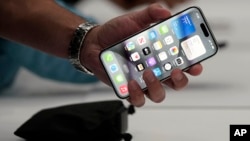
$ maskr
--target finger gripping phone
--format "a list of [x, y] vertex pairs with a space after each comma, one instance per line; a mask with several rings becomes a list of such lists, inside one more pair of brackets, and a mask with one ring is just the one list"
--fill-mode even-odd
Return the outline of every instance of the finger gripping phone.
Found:
[[155, 24], [103, 50], [100, 55], [100, 59], [110, 80], [115, 92], [119, 98], [128, 98], [129, 94], [127, 85], [130, 80], [136, 80], [143, 90], [147, 89], [147, 88], [142, 76], [145, 69], [151, 69], [157, 78], [162, 81], [169, 78], [172, 70], [176, 68], [184, 70], [216, 54], [218, 47], [212, 32], [200, 8], [196, 7], [191, 7], [165, 20]]

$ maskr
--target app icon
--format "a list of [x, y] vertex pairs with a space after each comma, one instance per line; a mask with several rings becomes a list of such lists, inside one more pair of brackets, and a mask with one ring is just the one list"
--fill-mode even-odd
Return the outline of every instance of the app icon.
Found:
[[162, 43], [159, 41], [155, 42], [153, 45], [155, 50], [160, 50], [162, 47]]
[[165, 36], [164, 40], [167, 45], [169, 45], [173, 43], [174, 41], [172, 36], [170, 35], [166, 37]]
[[127, 94], [128, 93], [128, 89], [127, 85], [121, 85], [119, 88], [119, 90], [121, 94]]
[[172, 69], [172, 65], [170, 63], [166, 63], [164, 66], [164, 68], [166, 71], [170, 71]]
[[155, 76], [157, 77], [161, 75], [162, 75], [161, 69], [157, 67], [158, 68], [154, 68], [153, 71]]
[[156, 31], [153, 31], [149, 32], [149, 38], [150, 40], [154, 40], [157, 39], [157, 35]]
[[181, 39], [190, 35], [196, 31], [196, 30], [191, 17], [189, 14], [185, 14], [187, 15], [184, 15], [177, 19], [172, 22], [171, 24], [173, 28], [173, 30], [175, 33], [178, 39]]
[[184, 64], [184, 62], [182, 58], [183, 57], [179, 57], [175, 59], [176, 65], [179, 66], [183, 64]]
[[113, 55], [110, 53], [106, 53], [104, 56], [104, 60], [107, 62], [109, 62], [113, 61]]
[[162, 61], [166, 60], [168, 57], [166, 52], [162, 52], [158, 54], [159, 59]]
[[138, 61], [140, 58], [140, 56], [138, 52], [133, 52], [135, 53], [132, 53], [130, 58], [131, 58], [132, 61]]
[[143, 64], [138, 64], [137, 67], [138, 72], [139, 71], [143, 71], [145, 68]]
[[154, 66], [156, 63], [156, 61], [154, 57], [151, 57], [147, 59], [147, 62], [148, 66]]
[[147, 55], [151, 53], [151, 51], [149, 47], [145, 47], [147, 48], [143, 48], [143, 50], [142, 50], [144, 55], [146, 56]]
[[139, 45], [142, 45], [146, 43], [146, 38], [143, 36], [142, 36], [138, 38], [137, 41]]
[[159, 31], [161, 35], [165, 34], [169, 31], [167, 25], [164, 25], [160, 26], [160, 27]]
[[130, 51], [134, 49], [135, 49], [135, 44], [132, 42], [128, 42], [126, 45], [125, 49], [128, 51]]
[[174, 46], [175, 47], [171, 47], [170, 50], [170, 54], [172, 55], [176, 55], [180, 52], [179, 51], [178, 47]]
[[114, 73], [118, 71], [118, 66], [116, 64], [112, 64], [110, 67], [111, 72]]
[[120, 74], [119, 74], [115, 76], [115, 82], [118, 83], [123, 83], [121, 82], [125, 81], [123, 76]]
[[200, 36], [196, 35], [195, 36], [190, 38], [186, 40], [181, 43], [182, 48], [184, 51], [186, 55], [188, 60], [192, 60], [196, 58], [201, 56], [202, 55], [206, 53], [206, 50], [200, 38]]

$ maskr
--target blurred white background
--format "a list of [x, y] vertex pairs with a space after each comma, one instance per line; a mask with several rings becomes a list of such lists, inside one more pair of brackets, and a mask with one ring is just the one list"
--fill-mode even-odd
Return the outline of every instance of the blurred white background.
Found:
[[[231, 1], [225, 0], [193, 0], [193, 1], [175, 8], [171, 10], [173, 14], [178, 11], [194, 5], [202, 8], [213, 30], [218, 41], [225, 41], [227, 46], [219, 50], [218, 54], [212, 58], [202, 63], [204, 67], [203, 75], [196, 77], [190, 77], [190, 81], [188, 87], [180, 91], [174, 91], [167, 88], [167, 99], [158, 105], [148, 101], [144, 107], [137, 110], [136, 114], [129, 118], [129, 132], [134, 136], [134, 140], [139, 141], [184, 141], [229, 141], [229, 124], [250, 124], [250, 76], [249, 72], [250, 52], [249, 39], [250, 11], [249, 9], [250, 1], [246, 0]], [[26, 70], [22, 69], [19, 74], [15, 83], [12, 88], [8, 90], [0, 96], [0, 141], [15, 141], [19, 139], [12, 134], [20, 125], [30, 118], [33, 114], [42, 109], [51, 107], [84, 102], [117, 99], [111, 88], [101, 84], [83, 86], [61, 83], [56, 82], [39, 78]], [[103, 23], [112, 18], [128, 12], [105, 0], [86, 0], [77, 4], [77, 8], [86, 14], [95, 17], [99, 23]], [[141, 6], [129, 11], [138, 10], [146, 6]]]

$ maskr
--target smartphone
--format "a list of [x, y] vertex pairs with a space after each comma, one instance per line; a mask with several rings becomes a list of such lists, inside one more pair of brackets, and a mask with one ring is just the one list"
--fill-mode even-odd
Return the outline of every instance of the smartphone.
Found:
[[193, 65], [198, 63], [216, 54], [218, 47], [213, 34], [200, 8], [196, 7], [191, 7], [176, 14], [137, 33], [120, 41], [117, 43], [103, 50], [100, 54], [100, 59], [107, 74], [111, 82], [116, 95], [120, 98], [124, 99], [129, 97], [128, 89], [127, 85], [129, 80], [136, 80], [142, 89], [146, 90], [147, 88], [142, 76], [145, 69], [151, 69], [157, 78], [162, 81], [168, 79], [172, 70], [176, 68], [186, 70]]

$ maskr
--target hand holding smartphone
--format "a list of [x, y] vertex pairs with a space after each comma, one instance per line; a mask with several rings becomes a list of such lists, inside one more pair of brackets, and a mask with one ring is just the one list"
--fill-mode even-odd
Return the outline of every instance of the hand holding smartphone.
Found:
[[146, 85], [142, 77], [144, 70], [151, 69], [157, 78], [162, 81], [169, 78], [172, 70], [176, 68], [184, 70], [216, 54], [218, 47], [212, 32], [200, 8], [196, 7], [191, 7], [165, 20], [155, 24], [115, 44], [110, 47], [103, 50], [100, 55], [100, 59], [110, 80], [116, 94], [121, 98], [126, 98], [129, 96], [127, 84], [131, 79], [136, 80], [143, 90], [147, 89]]

